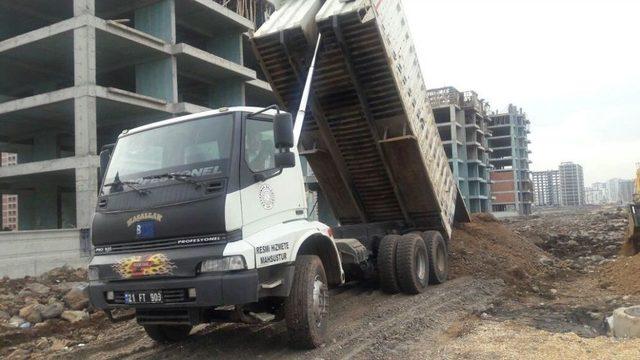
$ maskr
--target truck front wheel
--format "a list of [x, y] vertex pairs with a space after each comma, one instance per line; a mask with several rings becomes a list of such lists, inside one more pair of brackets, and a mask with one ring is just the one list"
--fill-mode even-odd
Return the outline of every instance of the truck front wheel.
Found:
[[179, 342], [185, 340], [189, 335], [192, 329], [192, 326], [186, 325], [144, 325], [144, 328], [149, 337], [159, 343], [168, 343]]
[[296, 258], [294, 278], [290, 294], [285, 303], [285, 315], [290, 342], [293, 347], [305, 349], [312, 349], [321, 345], [324, 341], [327, 327], [328, 303], [329, 294], [326, 275], [323, 265], [319, 257], [314, 255], [303, 255]]

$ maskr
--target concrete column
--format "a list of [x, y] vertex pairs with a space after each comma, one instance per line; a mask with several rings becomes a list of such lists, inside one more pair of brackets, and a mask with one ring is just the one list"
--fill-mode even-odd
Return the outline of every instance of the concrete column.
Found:
[[136, 92], [140, 94], [160, 99], [173, 103], [178, 101], [177, 68], [177, 60], [173, 57], [167, 57], [167, 58], [156, 60], [142, 64], [136, 65], [135, 71], [136, 73]]
[[80, 16], [85, 14], [89, 14], [94, 15], [95, 13], [95, 0], [75, 0], [73, 1], [74, 11], [74, 16]]
[[453, 162], [452, 167], [453, 172], [455, 180], [459, 179], [460, 174], [459, 173], [459, 163], [455, 160], [459, 159], [459, 156], [457, 143], [458, 133], [456, 123], [455, 107], [451, 105], [449, 107], [449, 115], [451, 138], [451, 149]]
[[210, 39], [207, 43], [207, 51], [215, 55], [244, 66], [243, 51], [243, 46], [242, 33], [234, 32], [226, 32], [220, 31], [216, 33], [215, 38]]
[[162, 0], [153, 4], [136, 10], [135, 13], [135, 28], [158, 38], [162, 39], [171, 44], [176, 44], [176, 25], [175, 4], [175, 0]]
[[85, 27], [74, 29], [74, 81], [76, 86], [88, 85], [92, 85], [96, 83], [96, 41], [95, 28], [86, 25]]
[[228, 79], [228, 80], [221, 81], [209, 87], [208, 102], [208, 106], [214, 109], [222, 107], [238, 106], [242, 106], [246, 105], [245, 81], [237, 80]]
[[87, 168], [77, 168], [75, 181], [76, 183], [76, 227], [81, 229], [90, 227], [93, 214], [95, 210], [97, 199], [98, 180], [97, 169], [92, 167]]
[[92, 96], [83, 96], [75, 99], [75, 156], [78, 157], [97, 154], [97, 112], [96, 98]]
[[[95, 28], [89, 26], [74, 30], [74, 62], [75, 86], [95, 85], [96, 81], [96, 51]], [[95, 97], [89, 96], [83, 96], [75, 98], [75, 148], [76, 156], [82, 156], [96, 153], [96, 101]]]
[[[76, 97], [74, 106], [75, 122], [75, 157], [81, 157], [97, 154], [97, 101], [95, 96], [84, 95]], [[74, 52], [75, 86], [93, 85], [96, 83], [96, 57], [95, 28], [86, 27], [74, 30]], [[76, 214], [76, 227], [85, 228], [89, 227], [97, 198], [98, 181], [97, 168], [75, 168]], [[73, 7], [85, 11], [91, 11], [93, 7], [93, 0], [77, 0]], [[57, 197], [55, 202], [57, 206]]]

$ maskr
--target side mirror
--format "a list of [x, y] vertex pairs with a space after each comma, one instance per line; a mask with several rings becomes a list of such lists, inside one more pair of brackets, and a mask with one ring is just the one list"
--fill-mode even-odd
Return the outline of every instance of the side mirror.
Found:
[[282, 169], [287, 168], [292, 168], [296, 166], [295, 156], [293, 152], [286, 151], [288, 152], [283, 152], [275, 154], [275, 164], [276, 168]]
[[115, 146], [115, 144], [104, 145], [100, 153], [100, 165], [99, 178], [100, 182], [102, 182], [104, 178], [109, 162], [111, 157], [112, 151]]
[[285, 113], [281, 113], [276, 115], [275, 115], [273, 127], [274, 131], [274, 135], [275, 147], [283, 150], [292, 148], [294, 146], [293, 125], [293, 119], [291, 114]]

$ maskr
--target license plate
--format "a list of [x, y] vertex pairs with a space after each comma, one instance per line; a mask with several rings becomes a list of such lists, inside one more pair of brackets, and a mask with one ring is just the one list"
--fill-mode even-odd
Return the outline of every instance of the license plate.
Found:
[[125, 304], [159, 304], [163, 303], [162, 291], [133, 291], [131, 292], [124, 292], [124, 298]]

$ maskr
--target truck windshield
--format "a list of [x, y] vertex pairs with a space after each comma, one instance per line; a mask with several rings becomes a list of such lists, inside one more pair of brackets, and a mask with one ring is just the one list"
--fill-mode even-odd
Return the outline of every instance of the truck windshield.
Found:
[[180, 174], [196, 180], [200, 178], [221, 177], [227, 174], [229, 168], [233, 134], [233, 118], [232, 114], [228, 114], [179, 123], [137, 133], [121, 138], [118, 142], [111, 159], [109, 167], [104, 180], [105, 185], [102, 190], [102, 194], [108, 194], [132, 189], [116, 185], [126, 183], [141, 187], [154, 183], [169, 181], [176, 176], [160, 176], [166, 174]]

